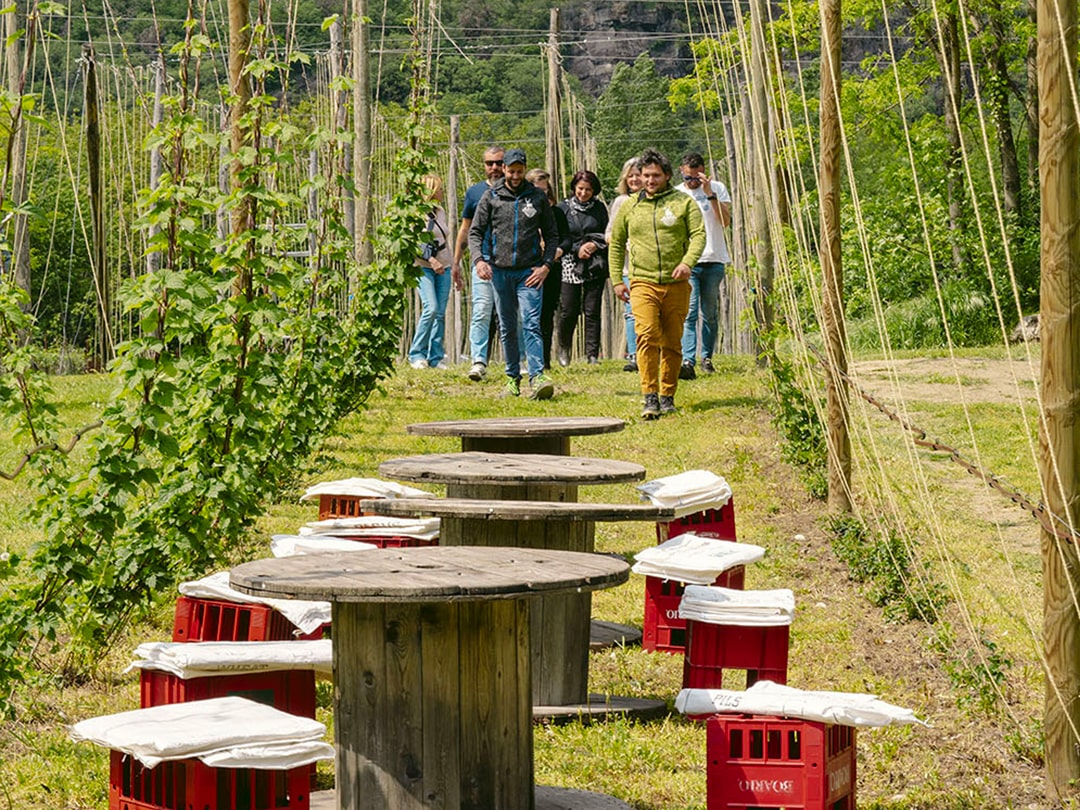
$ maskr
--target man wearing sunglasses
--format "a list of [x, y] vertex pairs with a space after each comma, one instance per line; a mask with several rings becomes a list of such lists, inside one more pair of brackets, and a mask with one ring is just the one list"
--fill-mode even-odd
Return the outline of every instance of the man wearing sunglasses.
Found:
[[716, 348], [718, 336], [719, 288], [725, 273], [725, 265], [731, 262], [724, 230], [730, 224], [731, 198], [728, 190], [722, 182], [710, 179], [705, 173], [705, 163], [701, 153], [691, 152], [683, 156], [680, 168], [683, 182], [676, 188], [695, 200], [703, 216], [706, 233], [706, 247], [691, 274], [691, 297], [682, 337], [682, 363], [679, 379], [690, 380], [696, 379], [695, 362], [698, 351], [698, 320], [701, 315], [700, 353], [702, 370], [711, 374], [715, 370], [711, 359]]
[[[480, 279], [476, 272], [475, 261], [481, 257], [477, 254], [471, 257], [471, 314], [469, 331], [471, 366], [468, 372], [469, 379], [479, 382], [485, 378], [491, 338], [491, 326], [494, 310], [494, 293], [490, 281]], [[456, 289], [463, 290], [463, 281], [461, 269], [468, 243], [469, 230], [480, 199], [497, 182], [503, 179], [504, 171], [504, 149], [500, 146], [491, 146], [483, 154], [485, 180], [477, 183], [467, 189], [464, 199], [461, 223], [457, 236], [453, 260], [452, 277]]]

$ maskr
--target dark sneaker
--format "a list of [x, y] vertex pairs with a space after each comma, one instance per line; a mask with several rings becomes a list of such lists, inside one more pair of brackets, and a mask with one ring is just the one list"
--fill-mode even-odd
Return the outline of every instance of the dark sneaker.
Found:
[[557, 353], [557, 358], [558, 362], [561, 367], [568, 367], [571, 361], [570, 354], [568, 350], [560, 348]]
[[503, 397], [516, 397], [520, 396], [520, 379], [516, 378], [508, 378], [503, 393]]
[[473, 363], [468, 372], [467, 375], [469, 379], [475, 382], [480, 382], [486, 377], [486, 364], [478, 361]]
[[693, 361], [688, 360], [683, 362], [680, 369], [679, 378], [681, 380], [692, 380], [696, 379], [696, 373]]
[[677, 410], [672, 396], [659, 396], [659, 411], [660, 415], [666, 415], [675, 413]]
[[658, 395], [654, 393], [650, 393], [644, 395], [644, 404], [641, 417], [647, 420], [657, 419], [661, 413]]
[[633, 356], [628, 357], [623, 369], [624, 372], [637, 372], [638, 368], [635, 357]]
[[701, 362], [702, 371], [711, 374], [715, 372], [714, 366], [710, 357], [704, 357]]
[[530, 397], [537, 400], [544, 400], [552, 398], [554, 391], [553, 381], [546, 373], [539, 374], [530, 381], [530, 385], [532, 390]]

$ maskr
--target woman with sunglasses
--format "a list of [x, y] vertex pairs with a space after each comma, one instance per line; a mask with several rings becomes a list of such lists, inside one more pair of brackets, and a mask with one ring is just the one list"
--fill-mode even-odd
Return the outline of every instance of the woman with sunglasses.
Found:
[[[604, 237], [610, 244], [611, 226], [619, 209], [625, 202], [640, 191], [642, 187], [641, 173], [638, 156], [634, 156], [624, 162], [616, 187], [616, 198], [610, 203], [608, 227]], [[628, 302], [623, 302], [626, 340], [626, 362], [622, 370], [629, 372], [638, 372], [636, 360], [636, 339], [635, 324], [632, 310]], [[629, 285], [628, 264], [624, 264], [622, 280], [624, 284]]]

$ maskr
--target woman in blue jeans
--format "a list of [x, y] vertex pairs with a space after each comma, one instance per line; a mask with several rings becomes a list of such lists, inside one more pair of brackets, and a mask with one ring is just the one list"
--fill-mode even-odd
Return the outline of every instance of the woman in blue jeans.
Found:
[[416, 262], [422, 268], [419, 283], [421, 311], [413, 340], [408, 353], [408, 361], [412, 367], [418, 369], [429, 368], [446, 369], [444, 344], [445, 316], [452, 280], [449, 270], [452, 262], [452, 256], [449, 244], [447, 215], [442, 206], [443, 198], [443, 183], [438, 175], [425, 175], [423, 181], [429, 192], [429, 199], [436, 203], [436, 207], [429, 216], [426, 227], [431, 234], [431, 241], [423, 244], [421, 257]]

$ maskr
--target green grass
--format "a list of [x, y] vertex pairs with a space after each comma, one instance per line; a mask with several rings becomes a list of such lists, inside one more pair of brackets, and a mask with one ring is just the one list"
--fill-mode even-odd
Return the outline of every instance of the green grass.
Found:
[[[1013, 665], [1002, 671], [1017, 720], [966, 717], [956, 706], [942, 655], [930, 648], [930, 629], [917, 624], [891, 625], [863, 597], [831, 550], [822, 522], [824, 506], [807, 498], [794, 471], [781, 461], [779, 443], [766, 407], [767, 381], [750, 358], [721, 358], [715, 374], [679, 384], [678, 416], [643, 423], [636, 375], [621, 372], [621, 361], [555, 370], [556, 398], [548, 402], [498, 399], [499, 375], [480, 385], [465, 381], [463, 367], [450, 372], [402, 370], [286, 484], [287, 497], [269, 506], [249, 542], [235, 552], [236, 561], [267, 555], [269, 534], [292, 531], [315, 515], [315, 505], [297, 501], [305, 487], [317, 481], [350, 476], [378, 476], [378, 463], [390, 457], [459, 450], [457, 439], [411, 436], [404, 429], [413, 422], [476, 417], [542, 415], [604, 415], [626, 419], [623, 432], [573, 439], [574, 454], [640, 462], [652, 478], [699, 467], [724, 475], [734, 489], [739, 539], [766, 547], [766, 558], [747, 572], [747, 587], [792, 587], [799, 614], [792, 631], [789, 683], [810, 688], [871, 691], [933, 720], [935, 730], [904, 728], [859, 733], [859, 807], [904, 810], [927, 807], [997, 808], [1018, 781], [1038, 781], [1039, 768], [1021, 755], [1032, 750], [1032, 695], [1041, 677], [1024, 637], [1022, 615], [1039, 596], [1038, 567], [1029, 556], [999, 543], [955, 464], [931, 459], [918, 482], [904, 470], [905, 442], [884, 417], [868, 415], [884, 471], [856, 453], [856, 477], [862, 508], [888, 490], [906, 495], [905, 532], [934, 532], [918, 545], [980, 623], [975, 638], [992, 640]], [[173, 594], [163, 594], [152, 618], [131, 628], [129, 635], [101, 661], [98, 675], [87, 684], [52, 683], [20, 698], [21, 715], [0, 727], [0, 810], [103, 809], [107, 803], [107, 756], [93, 745], [70, 743], [64, 725], [85, 717], [133, 708], [138, 704], [137, 680], [123, 671], [136, 643], [169, 637]], [[662, 722], [536, 727], [535, 766], [537, 782], [607, 792], [642, 810], [706, 808], [705, 727], [674, 715]], [[590, 691], [673, 701], [681, 686], [681, 658], [629, 647], [594, 652], [590, 665]], [[55, 381], [63, 418], [73, 429], [89, 421], [108, 393], [101, 377], [77, 377]], [[24, 550], [38, 535], [20, 516], [29, 493], [22, 481], [0, 483], [0, 549]], [[626, 585], [593, 594], [594, 617], [640, 626], [645, 580], [634, 574]], [[597, 550], [628, 555], [656, 542], [652, 524], [614, 523], [597, 527]], [[1011, 425], [1007, 412], [991, 411], [978, 422], [993, 460], [1022, 478], [1025, 463], [992, 441]], [[918, 402], [918, 412], [945, 436], [965, 424], [944, 402]], [[633, 484], [581, 488], [582, 501], [636, 502]], [[0, 442], [0, 457], [8, 469], [21, 450]], [[950, 509], [942, 515], [919, 507], [928, 495]], [[976, 737], [986, 755], [972, 758], [967, 747]], [[962, 629], [966, 619], [951, 613], [945, 620]], [[331, 722], [324, 692], [319, 717]], [[1022, 563], [1004, 564], [1005, 551]], [[322, 785], [332, 777], [323, 765]]]

